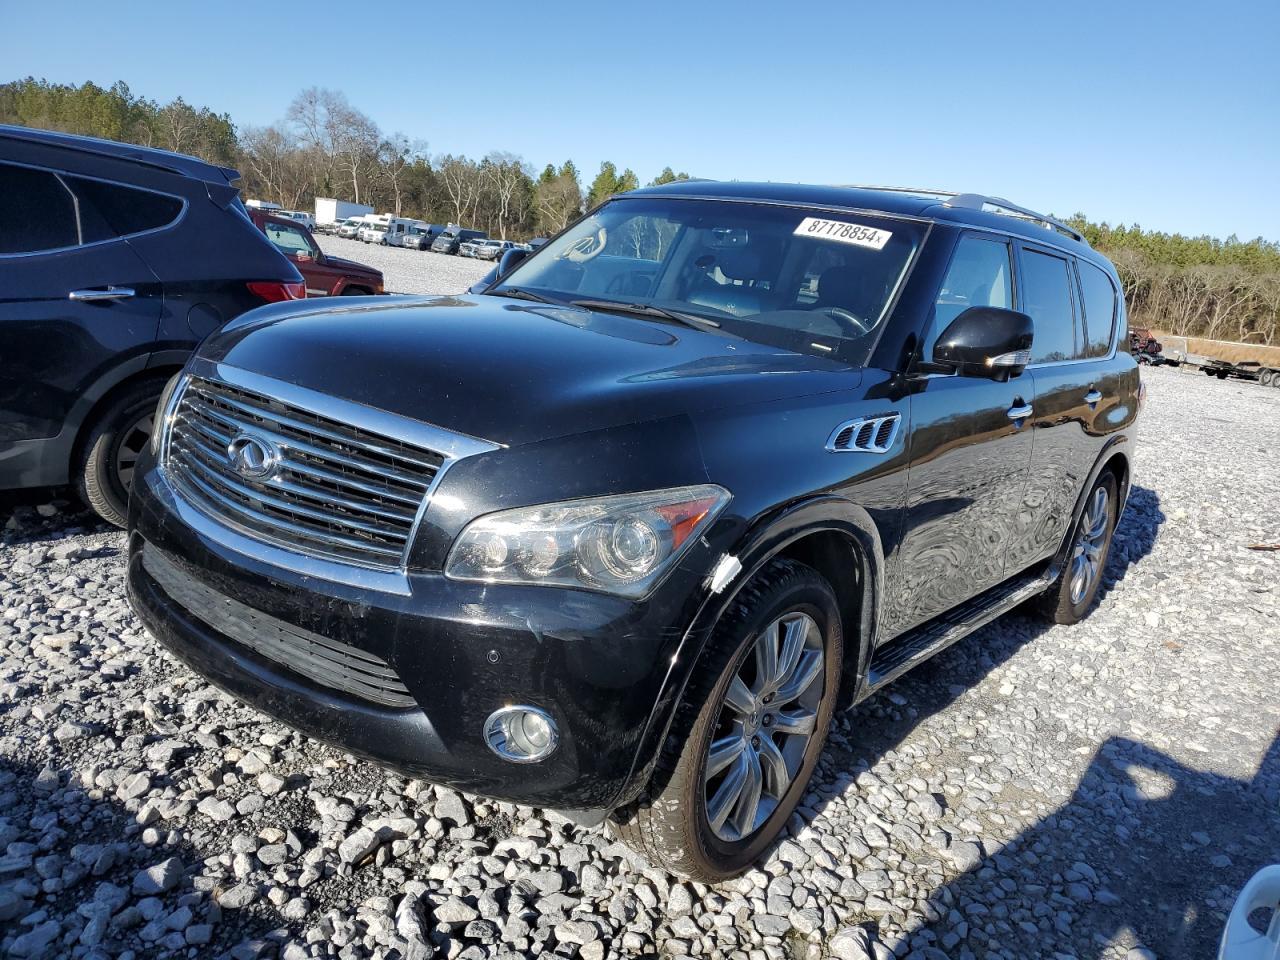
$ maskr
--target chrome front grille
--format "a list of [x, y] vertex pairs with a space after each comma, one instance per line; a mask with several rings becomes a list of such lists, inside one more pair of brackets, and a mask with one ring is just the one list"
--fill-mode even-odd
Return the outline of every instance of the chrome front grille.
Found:
[[446, 458], [443, 454], [405, 443], [400, 439], [324, 416], [270, 396], [230, 384], [194, 376], [189, 379], [170, 418], [165, 448], [165, 471], [182, 497], [218, 520], [250, 536], [309, 555], [391, 570], [403, 566], [421, 506]]

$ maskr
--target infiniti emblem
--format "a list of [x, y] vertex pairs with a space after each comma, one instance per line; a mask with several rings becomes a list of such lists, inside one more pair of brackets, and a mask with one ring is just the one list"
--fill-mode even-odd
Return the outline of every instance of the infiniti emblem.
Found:
[[228, 444], [227, 453], [231, 467], [241, 476], [252, 479], [265, 479], [273, 473], [279, 462], [279, 454], [275, 447], [267, 441], [251, 435], [242, 434], [237, 436]]

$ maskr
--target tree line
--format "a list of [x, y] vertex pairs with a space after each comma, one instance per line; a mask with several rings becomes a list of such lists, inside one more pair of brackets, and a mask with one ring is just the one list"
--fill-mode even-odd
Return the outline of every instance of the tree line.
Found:
[[[279, 123], [260, 127], [235, 125], [231, 117], [177, 99], [165, 104], [134, 95], [123, 81], [105, 89], [92, 83], [66, 85], [28, 78], [0, 85], [0, 122], [85, 134], [183, 152], [242, 171], [242, 194], [279, 203], [288, 208], [307, 208], [317, 195], [366, 203], [379, 210], [435, 222], [454, 222], [483, 229], [495, 237], [521, 239], [554, 233], [608, 196], [640, 187], [637, 173], [606, 161], [589, 184], [571, 160], [537, 169], [514, 153], [494, 151], [478, 159], [455, 154], [431, 155], [425, 142], [398, 132], [388, 134], [339, 92], [314, 87], [298, 94]], [[1115, 263], [1123, 283], [1132, 324], [1180, 334], [1272, 344], [1280, 343], [1280, 244], [1259, 239], [1193, 237], [1092, 222], [1079, 213], [1070, 222]], [[690, 178], [667, 167], [650, 182], [660, 184]]]
[[1172, 334], [1273, 345], [1280, 344], [1280, 244], [1263, 240], [1241, 241], [1233, 235], [1224, 240], [1204, 236], [1194, 237], [1144, 230], [1138, 226], [1092, 224], [1080, 213], [1068, 221], [1083, 233], [1088, 241], [1112, 260], [1123, 284], [1132, 327], [1153, 327]]
[[[92, 83], [73, 86], [29, 78], [0, 85], [0, 122], [83, 134], [178, 151], [240, 170], [242, 195], [276, 202], [289, 209], [308, 208], [318, 195], [372, 205], [377, 210], [433, 222], [452, 222], [483, 229], [495, 237], [521, 239], [558, 232], [586, 209], [615, 193], [637, 189], [641, 182], [634, 172], [605, 161], [594, 179], [587, 184], [571, 159], [536, 170], [514, 153], [495, 151], [477, 159], [461, 155], [429, 155], [426, 143], [398, 132], [388, 134], [339, 92], [317, 88], [306, 89], [292, 101], [282, 121], [265, 126], [237, 126], [228, 115], [189, 105], [180, 98], [163, 105], [135, 94], [121, 81], [106, 89]], [[660, 184], [690, 178], [667, 167], [651, 182]]]

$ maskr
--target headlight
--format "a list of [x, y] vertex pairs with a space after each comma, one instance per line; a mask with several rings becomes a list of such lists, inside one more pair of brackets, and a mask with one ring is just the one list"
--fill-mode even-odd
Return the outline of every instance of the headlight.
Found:
[[642, 596], [731, 499], [729, 493], [717, 485], [704, 485], [578, 500], [507, 510], [481, 517], [469, 524], [458, 537], [446, 562], [445, 573], [451, 579], [582, 587], [635, 597]]
[[163, 434], [166, 428], [169, 410], [178, 387], [182, 381], [184, 375], [180, 372], [170, 378], [160, 395], [149, 439], [150, 449], [153, 456], [158, 454]]

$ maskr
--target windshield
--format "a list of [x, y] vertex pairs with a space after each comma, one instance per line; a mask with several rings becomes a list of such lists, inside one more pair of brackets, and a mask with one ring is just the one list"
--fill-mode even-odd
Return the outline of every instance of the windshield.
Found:
[[539, 249], [493, 289], [530, 290], [557, 301], [602, 300], [658, 307], [714, 322], [725, 334], [820, 356], [835, 356], [855, 366], [865, 363], [896, 291], [924, 235], [924, 224], [882, 216], [740, 202], [657, 198], [616, 199]]

